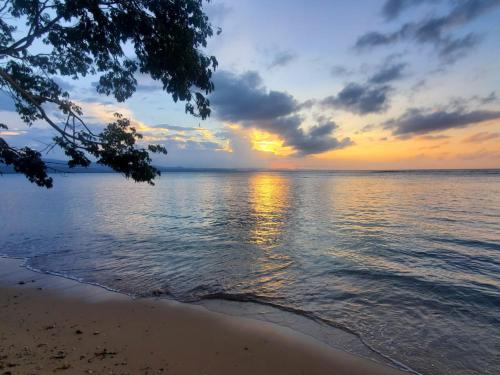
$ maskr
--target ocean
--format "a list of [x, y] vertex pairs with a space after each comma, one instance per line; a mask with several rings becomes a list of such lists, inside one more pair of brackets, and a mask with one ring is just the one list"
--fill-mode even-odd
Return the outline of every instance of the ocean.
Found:
[[[116, 174], [71, 174], [55, 176], [55, 188], [48, 190], [36, 187], [19, 175], [0, 175], [0, 255], [26, 259], [27, 267], [96, 284], [138, 297], [154, 295], [221, 309], [221, 301], [227, 301], [228, 312], [264, 317], [277, 316], [291, 327], [311, 322], [317, 335], [330, 329], [351, 336], [368, 352], [420, 374], [500, 374], [500, 171], [318, 172], [186, 172], [164, 173], [154, 187], [129, 181]], [[363, 351], [347, 339], [343, 349], [363, 355]], [[286, 318], [271, 311], [281, 311], [301, 319]]]

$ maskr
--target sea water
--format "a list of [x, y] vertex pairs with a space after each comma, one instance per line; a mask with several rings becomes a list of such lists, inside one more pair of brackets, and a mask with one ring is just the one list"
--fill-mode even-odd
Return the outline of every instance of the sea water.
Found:
[[0, 254], [25, 258], [28, 266], [42, 271], [61, 274], [137, 296], [160, 295], [188, 302], [247, 301], [248, 305], [285, 310], [300, 318], [320, 323], [320, 327], [335, 327], [355, 336], [371, 350], [422, 374], [500, 374], [500, 171], [403, 171], [399, 172], [212, 172], [164, 173], [154, 186], [134, 183], [114, 174], [69, 174], [55, 177], [55, 188], [48, 190], [36, 187], [19, 175], [0, 176]]

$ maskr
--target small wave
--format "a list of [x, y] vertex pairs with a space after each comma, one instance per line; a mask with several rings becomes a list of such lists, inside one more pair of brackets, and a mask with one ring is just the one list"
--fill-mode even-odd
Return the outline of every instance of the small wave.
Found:
[[[396, 273], [378, 269], [352, 268], [346, 268], [327, 272], [339, 276], [348, 276], [358, 278], [375, 280], [379, 282], [385, 280], [391, 283], [398, 282], [402, 287], [420, 291], [424, 290], [432, 293], [451, 302], [455, 301], [457, 297], [459, 297], [473, 303], [487, 306], [491, 306], [492, 302], [500, 305], [500, 299], [498, 294], [494, 290], [478, 289], [477, 284], [471, 285], [453, 283], [449, 283], [442, 280], [433, 280], [413, 274]], [[439, 310], [450, 308], [445, 303], [436, 299], [427, 301], [426, 304], [437, 304], [441, 305]], [[420, 292], [412, 295], [419, 296]], [[472, 310], [470, 314], [476, 315]]]
[[[237, 293], [215, 292], [199, 295], [194, 298], [192, 297], [188, 300], [184, 298], [175, 298], [168, 290], [162, 290], [162, 293], [157, 293], [153, 290], [146, 292], [133, 294], [124, 292], [121, 290], [99, 283], [93, 282], [65, 273], [37, 268], [29, 264], [30, 257], [18, 257], [2, 254], [0, 254], [0, 258], [13, 259], [22, 261], [21, 266], [33, 272], [59, 277], [74, 281], [83, 284], [99, 287], [111, 292], [123, 294], [135, 299], [138, 298], [157, 297], [176, 300], [183, 303], [196, 302], [203, 300], [222, 300], [240, 302], [249, 302], [267, 306], [304, 317], [313, 321], [319, 324], [323, 324], [330, 327], [344, 331], [358, 338], [361, 343], [368, 349], [386, 360], [397, 368], [411, 373], [417, 375], [423, 375], [410, 367], [374, 348], [370, 343], [366, 342], [360, 334], [338, 323], [318, 316], [311, 312], [289, 306], [282, 305], [274, 302], [269, 298], [251, 293]], [[196, 291], [208, 290], [212, 288], [201, 285], [191, 290]]]
[[362, 335], [351, 329], [331, 320], [320, 317], [311, 312], [289, 306], [282, 305], [274, 302], [269, 298], [264, 296], [259, 296], [252, 293], [234, 293], [216, 292], [200, 296], [200, 300], [222, 300], [240, 302], [249, 302], [257, 304], [264, 305], [287, 312], [302, 316], [315, 322], [321, 324], [344, 331], [357, 337], [363, 345], [373, 352], [386, 360], [397, 368], [418, 375], [423, 375], [410, 367], [378, 350], [365, 340]]
[[427, 239], [432, 241], [444, 243], [448, 243], [470, 247], [490, 249], [491, 250], [500, 251], [500, 243], [488, 241], [481, 240], [463, 239], [457, 238], [431, 237], [427, 237]]

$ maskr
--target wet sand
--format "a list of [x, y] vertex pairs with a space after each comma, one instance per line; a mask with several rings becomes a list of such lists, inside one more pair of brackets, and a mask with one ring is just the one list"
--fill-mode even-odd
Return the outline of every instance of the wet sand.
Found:
[[298, 374], [379, 375], [383, 374], [394, 375], [406, 373], [329, 347], [310, 337], [286, 328], [263, 322], [211, 312], [202, 307], [179, 303], [162, 299], [135, 299], [97, 287], [58, 277], [35, 273], [20, 267], [21, 261], [0, 258], [0, 374], [196, 374], [200, 375], [269, 374]]

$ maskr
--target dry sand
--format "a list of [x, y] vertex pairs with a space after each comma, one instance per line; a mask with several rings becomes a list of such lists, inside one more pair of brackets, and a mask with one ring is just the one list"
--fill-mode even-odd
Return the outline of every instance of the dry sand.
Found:
[[39, 274], [20, 268], [20, 262], [8, 259], [0, 259], [0, 374], [180, 374], [214, 375], [237, 374], [389, 374], [406, 374], [397, 370], [331, 348], [312, 338], [272, 324], [211, 312], [202, 307], [155, 299], [135, 299], [100, 288], [53, 276]]

